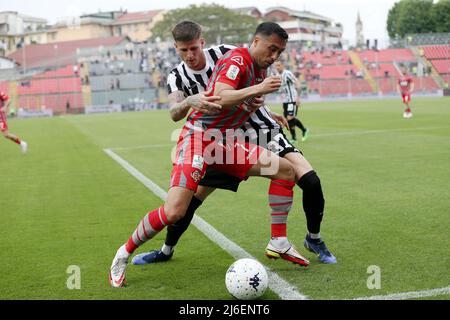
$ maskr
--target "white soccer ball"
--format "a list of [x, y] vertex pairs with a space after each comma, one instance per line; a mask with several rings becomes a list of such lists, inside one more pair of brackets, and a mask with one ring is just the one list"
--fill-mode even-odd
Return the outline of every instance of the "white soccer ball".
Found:
[[254, 259], [244, 258], [236, 261], [229, 267], [226, 273], [225, 281], [228, 292], [237, 299], [246, 300], [256, 299], [262, 296], [268, 287], [268, 275], [263, 265]]

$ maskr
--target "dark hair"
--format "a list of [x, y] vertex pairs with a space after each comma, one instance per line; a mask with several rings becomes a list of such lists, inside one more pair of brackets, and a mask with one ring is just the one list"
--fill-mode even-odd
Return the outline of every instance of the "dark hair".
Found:
[[201, 27], [198, 23], [191, 21], [186, 20], [179, 23], [174, 27], [172, 31], [173, 39], [176, 41], [190, 41], [195, 40], [200, 38], [202, 34], [202, 29]]
[[258, 25], [254, 35], [262, 35], [268, 37], [274, 34], [278, 35], [281, 39], [288, 40], [288, 35], [286, 31], [281, 26], [276, 23], [272, 22], [264, 22]]

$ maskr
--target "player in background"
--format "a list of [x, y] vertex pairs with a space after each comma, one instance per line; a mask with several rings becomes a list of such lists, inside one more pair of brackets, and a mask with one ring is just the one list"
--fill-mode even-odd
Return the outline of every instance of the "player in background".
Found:
[[7, 115], [9, 112], [9, 104], [10, 104], [8, 95], [4, 92], [0, 92], [0, 130], [5, 138], [10, 140], [14, 142], [20, 146], [23, 153], [26, 153], [27, 149], [27, 143], [15, 135], [10, 133], [9, 132], [7, 122]]
[[405, 104], [406, 108], [403, 114], [404, 119], [405, 118], [411, 118], [413, 115], [411, 111], [410, 105], [411, 99], [411, 93], [413, 92], [414, 88], [414, 83], [412, 78], [408, 73], [407, 68], [402, 69], [402, 74], [400, 78], [398, 79], [397, 88], [398, 93], [401, 94], [403, 103]]
[[[226, 53], [231, 46], [221, 45], [203, 50], [204, 40], [201, 36], [201, 27], [195, 23], [188, 21], [179, 23], [174, 29], [173, 34], [177, 51], [183, 61], [170, 72], [168, 79], [168, 86], [171, 118], [175, 121], [181, 121], [191, 109], [214, 113], [220, 110], [220, 106], [212, 102], [200, 92], [205, 90], [216, 61]], [[282, 126], [287, 126], [286, 119], [272, 112], [265, 107], [261, 107], [253, 113], [245, 125], [248, 130], [254, 130], [259, 136], [259, 142], [266, 141], [266, 145], [261, 145], [291, 162], [294, 167], [298, 184], [303, 191], [304, 200], [303, 205], [307, 223], [308, 234], [305, 240], [305, 246], [310, 250], [319, 255], [320, 260], [325, 263], [335, 263], [336, 260], [320, 237], [320, 227], [323, 215], [324, 205], [323, 195], [319, 179], [311, 166], [297, 149], [289, 143], [282, 130]], [[133, 259], [133, 264], [146, 264], [166, 261], [172, 258], [175, 246], [182, 235], [188, 227], [196, 210], [216, 187], [236, 192], [241, 181], [234, 177], [208, 167], [205, 176], [201, 181], [197, 192], [192, 199], [185, 216], [167, 229], [166, 239], [161, 249], [136, 255]], [[181, 37], [178, 33], [179, 28], [186, 33], [192, 28], [191, 34]], [[279, 256], [290, 261], [289, 252]], [[274, 257], [273, 248], [268, 248], [268, 256]]]
[[[178, 140], [176, 158], [173, 163], [170, 186], [165, 203], [160, 207], [148, 213], [139, 224], [126, 243], [119, 248], [113, 260], [109, 274], [110, 283], [114, 287], [124, 286], [126, 267], [130, 256], [140, 246], [160, 232], [166, 226], [171, 225], [183, 217], [209, 164], [244, 181], [250, 176], [262, 176], [271, 179], [271, 186], [269, 190], [269, 198], [274, 215], [284, 218], [288, 213], [292, 205], [293, 188], [295, 184], [295, 172], [288, 161], [263, 148], [242, 140], [235, 141], [235, 136], [228, 138], [207, 139], [205, 135], [217, 130], [223, 134], [230, 130], [238, 130], [250, 116], [253, 111], [250, 103], [252, 99], [277, 91], [282, 83], [278, 77], [266, 77], [267, 68], [274, 62], [285, 49], [288, 36], [284, 29], [273, 23], [262, 23], [257, 29], [250, 49], [240, 48], [230, 51], [217, 63], [210, 80], [208, 93], [212, 93], [216, 102], [220, 100], [221, 110], [218, 114], [212, 115], [195, 110], [190, 113]], [[234, 154], [231, 162], [219, 163], [216, 158], [218, 153], [223, 155]], [[216, 151], [211, 163], [207, 151], [212, 145]], [[285, 224], [276, 231], [285, 236], [286, 228]], [[267, 170], [276, 166], [277, 170]]]
[[308, 137], [309, 130], [302, 125], [301, 121], [297, 117], [298, 109], [300, 106], [300, 102], [298, 97], [297, 88], [297, 80], [293, 73], [286, 69], [282, 61], [278, 61], [275, 63], [275, 67], [282, 80], [282, 84], [280, 90], [283, 96], [283, 108], [284, 116], [288, 119], [289, 128], [292, 138], [293, 142], [297, 142], [296, 136], [296, 132], [295, 127], [299, 127], [302, 132], [302, 141], [304, 142]]

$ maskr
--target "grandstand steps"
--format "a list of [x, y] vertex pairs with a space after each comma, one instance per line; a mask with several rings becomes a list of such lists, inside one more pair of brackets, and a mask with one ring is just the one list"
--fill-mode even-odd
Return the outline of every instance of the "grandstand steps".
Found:
[[[91, 87], [89, 83], [83, 83], [81, 89], [83, 101], [83, 105], [86, 106], [91, 106], [92, 104], [92, 96]], [[84, 62], [82, 67], [80, 69], [80, 75], [82, 79], [89, 78], [89, 63]]]
[[418, 62], [424, 66], [426, 66], [430, 68], [432, 77], [439, 86], [440, 88], [444, 88], [446, 83], [446, 82], [438, 72], [434, 66], [426, 57], [422, 56], [418, 47], [410, 47], [411, 50], [414, 54]]
[[10, 108], [16, 109], [17, 111], [19, 104], [17, 82], [15, 81], [10, 81], [9, 84], [8, 93], [11, 99], [11, 103]]
[[372, 92], [378, 94], [379, 90], [379, 87], [377, 83], [365, 66], [357, 53], [351, 50], [348, 51], [348, 56], [349, 56], [352, 62], [358, 69], [362, 71], [364, 75], [364, 79], [368, 82], [372, 90]]
[[92, 94], [90, 85], [83, 85], [82, 88], [82, 92], [83, 102], [84, 106], [91, 106], [92, 104]]

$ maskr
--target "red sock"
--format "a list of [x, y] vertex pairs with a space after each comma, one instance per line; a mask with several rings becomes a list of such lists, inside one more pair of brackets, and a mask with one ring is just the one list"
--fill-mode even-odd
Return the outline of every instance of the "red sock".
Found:
[[272, 210], [271, 215], [272, 222], [271, 227], [271, 237], [286, 237], [286, 225], [289, 212], [292, 206], [293, 196], [293, 188], [295, 185], [295, 181], [279, 180], [272, 180], [269, 189], [269, 203]]
[[170, 224], [165, 214], [164, 210], [164, 206], [157, 209], [146, 214], [130, 237], [125, 247], [128, 253], [132, 253], [140, 246], [160, 232], [165, 226]]
[[19, 144], [20, 146], [21, 142], [20, 138], [17, 137], [15, 138], [10, 139], [17, 144]]

